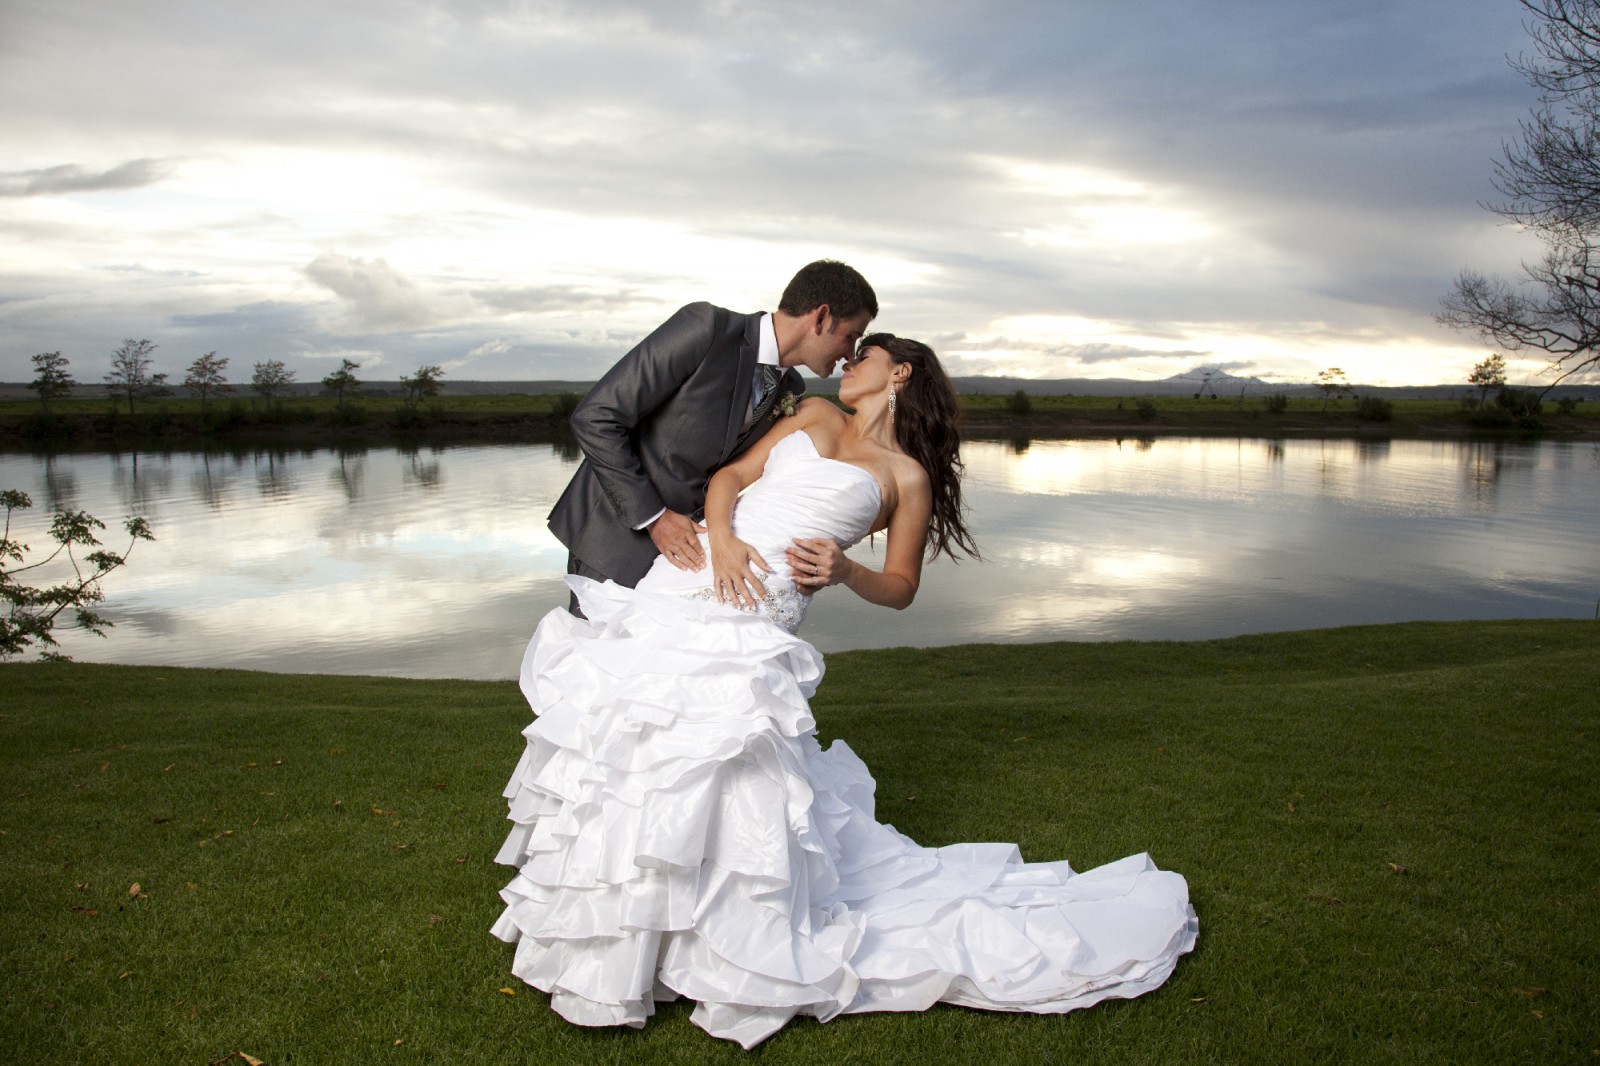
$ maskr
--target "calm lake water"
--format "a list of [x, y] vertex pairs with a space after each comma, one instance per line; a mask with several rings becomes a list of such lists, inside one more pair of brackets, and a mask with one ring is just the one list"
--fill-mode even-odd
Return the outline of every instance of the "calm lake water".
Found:
[[[986, 641], [1185, 639], [1401, 620], [1594, 616], [1600, 591], [1600, 447], [1594, 444], [1163, 439], [969, 443], [967, 493], [984, 561], [928, 567], [917, 603], [903, 613], [868, 607], [840, 588], [817, 597], [804, 634], [823, 650]], [[548, 444], [399, 449], [0, 456], [0, 486], [27, 490], [36, 506], [22, 517], [24, 541], [45, 544], [41, 521], [53, 505], [88, 510], [114, 527], [129, 514], [146, 515], [158, 539], [135, 548], [128, 567], [107, 579], [104, 611], [117, 623], [107, 640], [63, 633], [64, 650], [79, 660], [421, 677], [513, 678], [528, 637], [541, 614], [564, 603], [564, 550], [545, 529], [545, 516], [575, 467], [575, 458]], [[851, 553], [870, 563], [881, 541]]]

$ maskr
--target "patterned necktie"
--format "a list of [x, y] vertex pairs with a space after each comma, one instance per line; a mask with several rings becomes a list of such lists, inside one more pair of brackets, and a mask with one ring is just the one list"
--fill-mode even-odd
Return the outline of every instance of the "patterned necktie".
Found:
[[774, 365], [760, 364], [761, 396], [752, 413], [750, 420], [751, 424], [760, 422], [772, 409], [777, 399], [778, 391], [777, 387], [783, 372], [781, 367]]

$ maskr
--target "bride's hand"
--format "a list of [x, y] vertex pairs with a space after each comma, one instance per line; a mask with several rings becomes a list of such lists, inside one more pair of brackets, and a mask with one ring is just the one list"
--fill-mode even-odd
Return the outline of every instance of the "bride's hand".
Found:
[[773, 570], [754, 548], [730, 534], [724, 537], [712, 536], [710, 544], [714, 586], [718, 603], [731, 603], [741, 608], [754, 609], [766, 594], [765, 588], [754, 572], [753, 567], [768, 575]]
[[824, 587], [843, 580], [851, 564], [837, 543], [827, 538], [796, 538], [787, 550], [787, 560], [796, 586], [801, 592], [812, 594]]

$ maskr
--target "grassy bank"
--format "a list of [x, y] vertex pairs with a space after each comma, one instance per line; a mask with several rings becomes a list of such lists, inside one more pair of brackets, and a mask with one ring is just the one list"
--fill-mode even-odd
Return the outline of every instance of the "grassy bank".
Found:
[[1029, 396], [1023, 411], [1011, 396], [964, 396], [963, 405], [968, 426], [982, 434], [1049, 437], [1100, 436], [1222, 435], [1248, 437], [1458, 438], [1471, 436], [1525, 438], [1546, 435], [1556, 438], [1600, 438], [1600, 402], [1577, 403], [1567, 412], [1547, 403], [1534, 420], [1521, 420], [1491, 403], [1484, 407], [1468, 407], [1453, 399], [1400, 399], [1364, 404], [1355, 398], [1325, 402], [1320, 398], [1284, 397], [1276, 404], [1265, 394], [1248, 397], [1175, 397]]
[[1584, 1062], [1600, 1052], [1600, 805], [1597, 623], [1540, 621], [1396, 625], [1194, 642], [992, 646], [834, 654], [815, 709], [825, 737], [846, 737], [879, 777], [879, 817], [926, 843], [1016, 839], [1030, 859], [1070, 858], [1079, 870], [1141, 850], [1188, 877], [1203, 929], [1199, 949], [1156, 994], [1061, 1017], [991, 1015], [955, 1008], [794, 1024], [751, 1055], [703, 1036], [682, 1004], [667, 1006], [644, 1032], [576, 1030], [509, 976], [510, 949], [487, 935], [507, 872], [490, 861], [505, 827], [499, 791], [519, 752], [527, 711], [513, 684], [294, 676], [221, 671], [44, 664], [0, 666], [0, 901], [4, 999], [0, 1043], [17, 1063], [207, 1063], [239, 1050], [271, 1063], [1044, 1062]]
[[[198, 400], [185, 398], [150, 399], [132, 414], [101, 399], [57, 400], [47, 416], [34, 401], [0, 399], [0, 445], [60, 447], [258, 445], [313, 446], [347, 440], [456, 442], [486, 440], [549, 442], [563, 440], [573, 395], [447, 395], [412, 407], [398, 397], [365, 397], [342, 408], [330, 397], [298, 397], [274, 403], [238, 398], [212, 401], [203, 417]], [[1424, 399], [1387, 401], [1378, 409], [1349, 399], [1330, 402], [1309, 398], [1284, 398], [1278, 410], [1266, 395], [1243, 398], [1031, 396], [1022, 410], [1012, 396], [971, 395], [963, 398], [967, 432], [974, 437], [1146, 437], [1199, 434], [1258, 437], [1345, 436], [1404, 438], [1454, 437], [1527, 438], [1544, 434], [1559, 438], [1600, 438], [1600, 402], [1581, 403], [1564, 412], [1549, 404], [1533, 421], [1520, 420], [1495, 407], [1467, 408], [1457, 401]]]

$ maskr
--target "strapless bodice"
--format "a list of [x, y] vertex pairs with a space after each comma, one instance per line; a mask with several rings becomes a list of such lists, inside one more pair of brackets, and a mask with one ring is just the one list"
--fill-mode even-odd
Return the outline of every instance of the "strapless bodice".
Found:
[[[785, 553], [793, 538], [828, 538], [848, 549], [868, 533], [881, 508], [881, 489], [875, 476], [862, 467], [821, 456], [808, 432], [797, 431], [779, 441], [770, 452], [761, 477], [741, 494], [733, 515], [734, 534], [757, 551], [774, 572], [761, 578], [769, 594], [761, 611], [791, 632], [798, 628], [810, 598], [795, 589]], [[639, 590], [670, 593], [713, 600], [707, 534], [700, 537], [709, 563], [699, 572], [682, 571], [660, 557], [638, 586]]]

